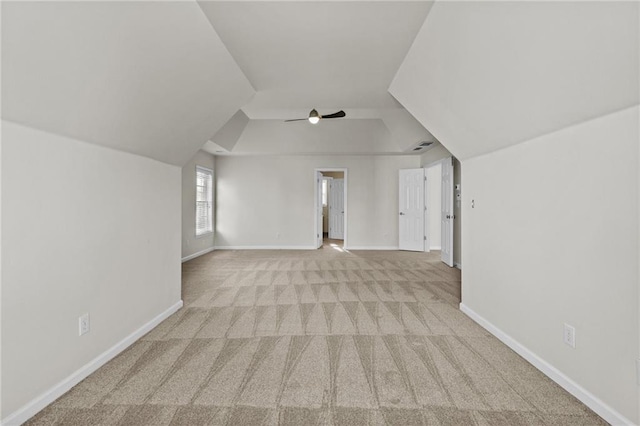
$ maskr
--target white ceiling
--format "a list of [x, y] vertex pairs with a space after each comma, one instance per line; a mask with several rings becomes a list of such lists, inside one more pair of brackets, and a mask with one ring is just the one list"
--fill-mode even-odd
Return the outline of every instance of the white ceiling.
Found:
[[183, 166], [210, 137], [253, 96], [253, 89], [195, 2], [10, 2], [2, 1], [2, 118], [42, 130], [149, 157], [168, 163]]
[[640, 54], [639, 21], [640, 4], [636, 2], [558, 2], [548, 1], [486, 2], [439, 2], [435, 4], [389, 89], [394, 96], [459, 159], [470, 158], [526, 141], [551, 132], [638, 104], [640, 100], [639, 74]]
[[[153, 158], [167, 163], [183, 165], [202, 147], [215, 151], [274, 154], [292, 152], [338, 154], [354, 153], [403, 153], [420, 142], [435, 138], [387, 92], [390, 84], [433, 3], [422, 1], [243, 2], [198, 2], [187, 0], [178, 2], [2, 2], [2, 118], [53, 133]], [[313, 107], [325, 115], [344, 108], [348, 118], [324, 121], [311, 129], [309, 122], [282, 124], [283, 119], [305, 117]], [[309, 137], [313, 143], [299, 143], [299, 137]]]
[[[423, 140], [435, 140], [430, 131], [458, 158], [470, 158], [639, 103], [638, 2], [592, 2], [322, 1], [262, 1], [186, 2], [2, 2], [2, 119], [183, 166], [207, 141], [232, 153], [380, 154], [405, 152]], [[325, 114], [344, 109], [348, 118], [322, 121], [316, 127], [306, 122], [282, 123], [284, 119], [305, 117], [312, 107]]]
[[324, 114], [344, 109], [351, 118], [350, 110], [358, 110], [358, 118], [379, 118], [379, 109], [402, 108], [388, 93], [387, 89], [430, 9], [432, 2], [419, 1], [313, 2], [217, 1], [199, 3], [227, 48], [258, 93], [253, 100], [242, 108], [250, 119], [281, 119], [305, 117], [311, 108], [316, 108]]

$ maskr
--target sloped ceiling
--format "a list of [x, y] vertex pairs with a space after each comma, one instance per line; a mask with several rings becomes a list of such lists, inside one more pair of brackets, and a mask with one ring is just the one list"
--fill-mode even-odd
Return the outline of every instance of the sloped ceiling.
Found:
[[253, 96], [254, 90], [204, 15], [197, 2], [2, 2], [2, 118], [46, 131], [149, 157], [168, 163], [182, 166]]
[[639, 6], [637, 2], [518, 2], [436, 2], [390, 86], [389, 92], [458, 158], [464, 159], [490, 152], [593, 118], [639, 103], [639, 36], [638, 32]]
[[432, 2], [418, 1], [350, 1], [321, 2], [294, 1], [200, 1], [200, 6], [243, 71], [258, 93], [255, 99], [242, 108], [251, 119], [269, 118], [262, 115], [272, 108], [303, 108], [306, 114], [312, 108], [334, 110], [353, 108], [368, 108], [399, 107], [387, 91], [391, 81], [428, 13]]
[[352, 119], [348, 120], [333, 120], [312, 125], [305, 121], [290, 123], [286, 123], [279, 120], [251, 120], [240, 137], [232, 153], [239, 154], [305, 154], [312, 155], [389, 153], [391, 149], [389, 145], [390, 135], [382, 120], [368, 119]]
[[[257, 154], [298, 153], [303, 154], [402, 153], [424, 140], [435, 141], [434, 137], [401, 106], [388, 92], [388, 87], [431, 7], [432, 2], [418, 1], [334, 1], [330, 2], [214, 1], [200, 1], [200, 6], [257, 92], [253, 99], [241, 108], [250, 120], [241, 136], [229, 151], [233, 154]], [[305, 118], [313, 107], [323, 114], [344, 110], [348, 116], [344, 119], [323, 121], [315, 126], [305, 122], [283, 123], [284, 119]], [[208, 147], [215, 151], [223, 146], [214, 137]]]
[[249, 122], [249, 118], [240, 109], [204, 146], [203, 150], [213, 154], [220, 152], [228, 152], [232, 151], [238, 140]]

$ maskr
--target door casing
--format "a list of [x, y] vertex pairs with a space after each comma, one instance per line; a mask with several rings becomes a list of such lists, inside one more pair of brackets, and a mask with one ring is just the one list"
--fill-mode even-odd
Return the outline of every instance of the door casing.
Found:
[[[313, 231], [314, 241], [317, 241], [317, 235], [320, 234], [320, 242], [322, 238], [322, 221], [321, 211], [322, 207], [321, 198], [321, 184], [320, 186], [316, 184], [318, 174], [325, 172], [343, 172], [344, 176], [344, 238], [343, 249], [348, 249], [348, 168], [330, 167], [324, 168], [315, 168], [314, 173], [314, 222]], [[318, 227], [318, 223], [320, 223], [320, 227]]]

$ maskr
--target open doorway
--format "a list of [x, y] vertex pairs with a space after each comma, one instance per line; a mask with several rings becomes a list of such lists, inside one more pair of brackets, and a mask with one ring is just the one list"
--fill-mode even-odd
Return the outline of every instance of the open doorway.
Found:
[[432, 250], [441, 250], [441, 234], [442, 226], [441, 219], [442, 185], [442, 164], [439, 160], [438, 162], [425, 166], [426, 183], [425, 188], [425, 242], [425, 251], [428, 252]]
[[[424, 166], [425, 180], [424, 194], [425, 204], [424, 229], [425, 241], [424, 250], [428, 252], [432, 250], [439, 250], [442, 261], [450, 267], [459, 266], [459, 262], [454, 261], [454, 249], [459, 250], [459, 240], [454, 243], [454, 237], [460, 234], [459, 217], [456, 222], [456, 213], [459, 213], [460, 195], [460, 185], [455, 183], [456, 178], [459, 182], [459, 165], [458, 169], [458, 177], [454, 176], [454, 163], [452, 157], [448, 157]], [[457, 224], [457, 231], [453, 232]]]
[[347, 169], [337, 168], [335, 169], [316, 169], [315, 211], [314, 230], [318, 248], [325, 247], [340, 249], [344, 249], [346, 244], [347, 232], [347, 215], [346, 200], [347, 184]]

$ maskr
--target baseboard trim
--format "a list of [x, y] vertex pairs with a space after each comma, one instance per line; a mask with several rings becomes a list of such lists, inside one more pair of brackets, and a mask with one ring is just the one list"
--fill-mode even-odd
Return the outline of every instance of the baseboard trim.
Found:
[[454, 267], [460, 270], [462, 270], [462, 266], [461, 263], [455, 262], [454, 263]]
[[318, 248], [314, 246], [277, 246], [273, 245], [261, 246], [255, 245], [257, 246], [216, 246], [214, 250], [315, 250]]
[[208, 253], [215, 250], [215, 247], [211, 247], [206, 249], [188, 256], [182, 258], [181, 262], [183, 263]]
[[54, 386], [50, 389], [29, 402], [13, 413], [4, 418], [0, 423], [2, 426], [13, 426], [20, 425], [25, 422], [69, 390], [74, 386], [94, 372], [123, 351], [141, 337], [150, 331], [160, 323], [178, 310], [183, 306], [183, 301], [180, 300], [107, 350]]
[[440, 246], [433, 246], [435, 247], [430, 247], [430, 250], [440, 250], [443, 248]]
[[460, 302], [460, 310], [496, 337], [555, 382], [587, 406], [612, 425], [633, 425], [634, 423], [575, 382], [552, 365], [527, 348], [464, 304]]
[[344, 248], [347, 250], [386, 250], [395, 251], [399, 250], [399, 246], [351, 246]]

